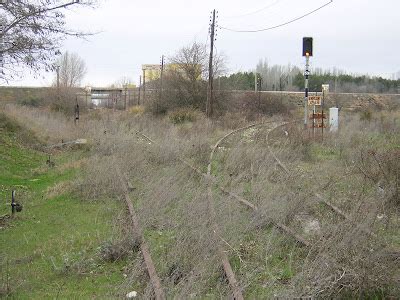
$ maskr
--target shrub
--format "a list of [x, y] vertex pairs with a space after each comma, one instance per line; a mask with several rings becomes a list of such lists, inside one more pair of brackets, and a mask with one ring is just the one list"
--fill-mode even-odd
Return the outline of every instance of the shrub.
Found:
[[172, 123], [175, 124], [181, 124], [187, 122], [192, 122], [196, 120], [197, 118], [197, 114], [198, 114], [195, 110], [188, 108], [180, 108], [173, 111], [169, 114], [169, 118]]
[[43, 99], [36, 96], [30, 96], [30, 97], [23, 99], [17, 102], [19, 104], [25, 106], [38, 107], [42, 105], [43, 103]]
[[362, 121], [366, 121], [370, 122], [372, 119], [372, 113], [371, 111], [367, 109], [368, 110], [363, 110], [360, 114], [360, 120]]
[[110, 240], [102, 243], [98, 250], [99, 255], [101, 259], [107, 262], [115, 262], [119, 260], [123, 259], [129, 255], [132, 251], [136, 252], [140, 249], [140, 244], [139, 240], [135, 239], [127, 239], [117, 241]]
[[227, 106], [227, 110], [232, 112], [239, 111], [244, 114], [248, 120], [254, 120], [257, 116], [264, 115], [271, 116], [275, 114], [287, 114], [292, 108], [289, 104], [285, 104], [288, 102], [281, 94], [279, 98], [275, 95], [273, 95], [262, 93], [247, 92], [242, 94], [232, 95], [231, 103]]
[[145, 109], [143, 108], [145, 107], [138, 105], [134, 105], [136, 106], [131, 106], [133, 107], [129, 108], [129, 112], [133, 114], [143, 114]]

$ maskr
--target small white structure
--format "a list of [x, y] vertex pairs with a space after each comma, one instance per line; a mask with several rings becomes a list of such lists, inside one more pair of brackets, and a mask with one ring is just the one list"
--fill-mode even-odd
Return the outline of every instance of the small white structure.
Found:
[[339, 127], [339, 109], [335, 107], [333, 107], [329, 109], [329, 122], [330, 132], [337, 132]]

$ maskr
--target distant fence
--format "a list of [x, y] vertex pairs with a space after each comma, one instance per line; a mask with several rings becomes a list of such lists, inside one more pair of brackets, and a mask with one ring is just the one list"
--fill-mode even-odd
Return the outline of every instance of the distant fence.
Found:
[[[90, 92], [80, 89], [76, 89], [76, 94], [80, 105], [92, 107], [94, 102], [100, 106], [111, 108], [122, 109], [140, 104], [144, 104], [159, 95], [159, 89], [146, 89], [145, 93], [137, 88], [130, 88], [126, 89], [120, 88], [93, 88]], [[326, 98], [326, 105], [332, 106], [335, 105], [346, 108], [355, 108], [370, 104], [378, 106], [384, 106], [390, 104], [400, 104], [400, 94], [379, 94], [357, 93], [329, 93]], [[45, 97], [54, 91], [54, 87], [0, 87], [0, 103], [6, 103], [27, 100], [34, 98], [40, 99]], [[262, 91], [261, 95], [277, 101], [282, 101], [287, 104], [298, 106], [302, 106], [304, 102], [304, 92], [270, 91]], [[226, 90], [220, 91], [216, 90], [215, 93], [224, 93], [229, 96], [225, 100], [229, 102], [234, 102], [239, 98], [254, 93], [253, 91], [233, 90]]]

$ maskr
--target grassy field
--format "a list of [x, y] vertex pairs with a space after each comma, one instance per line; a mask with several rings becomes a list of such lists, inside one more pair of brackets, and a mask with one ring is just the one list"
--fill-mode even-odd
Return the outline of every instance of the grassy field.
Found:
[[[123, 268], [126, 261], [108, 262], [101, 258], [104, 247], [118, 234], [112, 221], [122, 208], [116, 201], [83, 202], [71, 193], [69, 185], [76, 175], [79, 164], [85, 157], [85, 153], [79, 150], [53, 153], [51, 158], [55, 163], [55, 167], [49, 167], [46, 163], [48, 155], [41, 151], [33, 150], [41, 144], [29, 132], [1, 114], [0, 119], [0, 189], [1, 205], [0, 209], [1, 261], [1, 273], [0, 296], [14, 299], [97, 298], [108, 298], [117, 294], [116, 288], [123, 279]], [[23, 205], [23, 211], [10, 218], [11, 211], [10, 206], [12, 189], [16, 191], [16, 200]]]
[[[317, 298], [363, 298], [380, 299], [393, 297], [399, 290], [396, 261], [399, 251], [399, 154], [400, 149], [398, 113], [373, 111], [367, 120], [357, 113], [343, 113], [340, 133], [313, 138], [297, 124], [278, 127], [266, 138], [267, 127], [259, 126], [233, 134], [217, 149], [212, 164], [212, 174], [219, 186], [244, 198], [257, 207], [257, 212], [252, 211], [213, 185], [213, 202], [217, 218], [211, 220], [206, 190], [210, 183], [185, 165], [178, 157], [205, 171], [212, 145], [229, 131], [249, 124], [239, 116], [227, 116], [210, 123], [197, 111], [192, 120], [176, 123], [174, 118], [150, 116], [144, 113], [97, 110], [84, 116], [77, 127], [65, 116], [42, 109], [8, 107], [7, 114], [33, 130], [35, 134], [9, 121], [1, 122], [1, 196], [5, 203], [9, 202], [12, 188], [17, 191], [17, 198], [25, 207], [13, 220], [2, 217], [2, 294], [17, 298], [119, 298], [134, 289], [144, 299], [154, 297], [136, 240], [131, 238], [123, 204], [117, 200], [123, 193], [116, 169], [125, 174], [134, 188], [130, 195], [163, 288], [168, 298], [228, 298], [231, 294], [215, 245], [221, 244], [228, 257], [246, 299], [311, 296]], [[36, 136], [51, 143], [64, 139], [88, 138], [88, 146], [53, 152], [54, 168], [46, 164], [47, 156]], [[296, 242], [293, 236], [284, 233], [275, 226], [278, 221], [309, 242], [309, 246]], [[347, 220], [317, 199], [317, 193], [347, 215]], [[278, 166], [268, 146], [287, 167], [289, 174]], [[265, 118], [277, 124], [284, 120], [284, 115]], [[216, 236], [211, 225], [214, 220], [219, 224], [220, 236]], [[1, 206], [1, 215], [9, 213], [10, 206], [5, 204]], [[139, 130], [148, 135], [154, 142], [139, 135]]]

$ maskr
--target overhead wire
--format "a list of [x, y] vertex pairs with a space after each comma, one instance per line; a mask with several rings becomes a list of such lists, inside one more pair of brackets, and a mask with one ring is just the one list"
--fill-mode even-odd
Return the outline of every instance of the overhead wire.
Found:
[[282, 0], [275, 0], [274, 2], [268, 5], [254, 11], [246, 13], [240, 15], [228, 16], [224, 18], [236, 18], [248, 16], [256, 14], [272, 7], [279, 3]]
[[194, 36], [193, 40], [196, 41], [198, 39], [199, 35], [203, 34], [205, 29], [207, 28], [207, 25], [204, 25]]
[[219, 25], [217, 26], [220, 28], [229, 31], [241, 33], [253, 33], [266, 31], [278, 28], [290, 24], [306, 17], [318, 11], [327, 6], [333, 2], [333, 0], [330, 0], [330, 1], [319, 7], [301, 16], [295, 18], [283, 23], [273, 26], [265, 28], [253, 30], [241, 30], [233, 29]]

